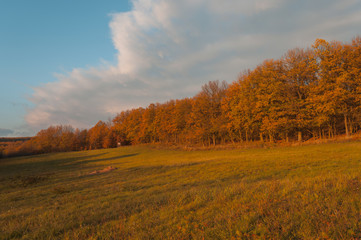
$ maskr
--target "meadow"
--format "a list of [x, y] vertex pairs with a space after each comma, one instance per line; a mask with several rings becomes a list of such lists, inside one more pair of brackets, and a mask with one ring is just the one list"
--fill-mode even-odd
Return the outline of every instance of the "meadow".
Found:
[[[137, 146], [79, 152], [55, 153], [24, 157], [0, 159], [0, 239], [357, 239], [361, 237], [361, 141], [302, 146], [223, 150], [191, 151], [155, 149], [148, 146]], [[112, 171], [96, 174], [89, 174], [110, 166], [117, 168]]]

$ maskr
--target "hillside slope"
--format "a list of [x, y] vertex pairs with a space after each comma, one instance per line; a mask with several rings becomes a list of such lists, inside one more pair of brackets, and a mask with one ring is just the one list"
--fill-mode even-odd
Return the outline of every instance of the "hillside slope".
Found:
[[265, 149], [254, 149], [219, 151], [183, 151], [157, 150], [146, 147], [128, 147], [80, 152], [49, 154], [28, 157], [0, 159], [0, 239], [202, 239], [273, 238], [282, 239], [297, 238], [306, 239], [327, 238], [340, 239], [361, 238], [361, 142], [349, 142], [306, 146]]

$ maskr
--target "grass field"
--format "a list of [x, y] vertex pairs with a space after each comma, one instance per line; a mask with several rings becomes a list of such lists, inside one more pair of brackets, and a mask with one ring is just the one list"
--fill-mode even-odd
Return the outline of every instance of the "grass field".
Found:
[[[0, 239], [329, 239], [344, 239], [361, 238], [361, 142], [348, 142], [292, 147], [281, 147], [265, 149], [190, 151], [158, 150], [147, 147], [130, 147], [82, 152], [62, 153], [6, 159], [0, 159]], [[113, 171], [101, 174], [88, 175], [93, 171], [103, 169], [109, 166], [118, 167]]]

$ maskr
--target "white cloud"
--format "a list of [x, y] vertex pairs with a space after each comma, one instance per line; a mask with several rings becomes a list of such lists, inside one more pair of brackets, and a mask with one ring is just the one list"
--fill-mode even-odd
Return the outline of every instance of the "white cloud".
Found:
[[358, 33], [361, 26], [361, 4], [355, 0], [345, 0], [341, 2], [336, 0], [306, 0], [302, 1], [290, 0], [226, 0], [221, 2], [217, 0], [133, 0], [133, 8], [130, 12], [113, 14], [110, 24], [114, 46], [118, 52], [118, 63], [114, 66], [95, 67], [87, 69], [75, 69], [71, 72], [63, 75], [57, 75], [58, 81], [35, 87], [31, 102], [36, 106], [28, 112], [26, 119], [28, 124], [39, 129], [52, 124], [70, 124], [76, 127], [89, 127], [99, 120], [106, 120], [122, 110], [140, 106], [145, 106], [149, 103], [194, 95], [199, 90], [201, 85], [211, 80], [220, 80], [235, 81], [240, 71], [254, 66], [267, 58], [278, 58], [291, 48], [310, 46], [315, 39], [322, 37], [328, 40], [349, 40]]

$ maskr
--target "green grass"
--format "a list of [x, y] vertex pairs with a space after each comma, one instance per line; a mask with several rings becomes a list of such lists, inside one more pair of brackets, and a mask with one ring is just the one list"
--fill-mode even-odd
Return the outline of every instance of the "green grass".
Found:
[[[0, 159], [0, 239], [266, 239], [344, 239], [361, 238], [361, 142], [349, 142], [307, 146], [217, 151], [184, 151], [158, 150], [145, 147], [131, 147], [81, 152], [49, 154], [36, 156], [5, 159]], [[113, 166], [119, 169], [104, 174], [88, 175], [92, 171], [103, 169], [108, 166]]]

